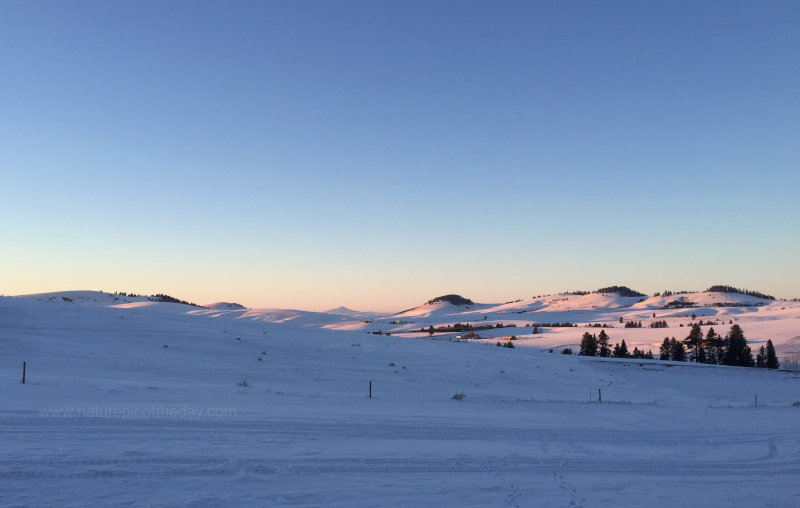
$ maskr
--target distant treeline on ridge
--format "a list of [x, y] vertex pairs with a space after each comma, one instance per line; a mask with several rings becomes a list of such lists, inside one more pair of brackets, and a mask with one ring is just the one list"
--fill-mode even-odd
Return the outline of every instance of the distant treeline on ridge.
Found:
[[446, 302], [450, 303], [454, 305], [471, 305], [475, 302], [467, 298], [454, 294], [449, 294], [434, 298], [428, 301], [427, 304], [432, 304], [440, 302]]
[[165, 294], [145, 295], [136, 294], [132, 292], [130, 293], [116, 291], [114, 294], [121, 296], [129, 297], [134, 298], [141, 297], [151, 301], [157, 302], [174, 303], [198, 307], [203, 307], [194, 303], [179, 299]]
[[770, 300], [775, 300], [774, 296], [769, 295], [756, 291], [747, 290], [725, 285], [714, 285], [707, 289], [707, 292], [733, 293], [737, 293], [758, 298]]
[[631, 289], [625, 286], [618, 286], [614, 286], [604, 287], [591, 292], [587, 291], [573, 291], [565, 294], [586, 295], [594, 293], [599, 294], [616, 293], [623, 297], [646, 297], [647, 295]]

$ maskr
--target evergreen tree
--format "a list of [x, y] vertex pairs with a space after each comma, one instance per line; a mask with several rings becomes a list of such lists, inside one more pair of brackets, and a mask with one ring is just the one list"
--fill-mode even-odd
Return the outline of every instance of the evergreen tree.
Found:
[[609, 345], [609, 337], [603, 328], [598, 336], [597, 340], [598, 352], [599, 356], [604, 357], [608, 357], [611, 353], [611, 349]]
[[651, 361], [654, 357], [652, 350], [648, 350], [647, 353], [644, 354], [643, 358], [646, 359], [651, 359]]
[[678, 342], [676, 341], [673, 349], [672, 356], [672, 360], [677, 361], [686, 361], [686, 352], [684, 346], [682, 342]]
[[704, 347], [700, 346], [698, 349], [698, 353], [696, 358], [696, 362], [701, 363], [708, 363], [708, 359], [707, 357], [706, 350]]
[[670, 360], [672, 353], [672, 346], [670, 342], [669, 338], [665, 337], [664, 341], [663, 341], [659, 351], [659, 356], [660, 354], [659, 360]]
[[708, 363], [717, 364], [721, 364], [724, 353], [725, 345], [723, 340], [715, 331], [712, 326], [707, 332], [705, 342], [707, 345], [707, 351]]
[[699, 324], [695, 323], [692, 327], [691, 331], [689, 335], [683, 342], [687, 349], [692, 352], [690, 357], [696, 362], [698, 361], [699, 349], [702, 344], [703, 334]]
[[625, 358], [629, 356], [627, 347], [624, 338], [621, 343], [615, 345], [613, 352], [613, 356], [617, 358]]
[[762, 345], [760, 348], [758, 353], [756, 357], [756, 367], [761, 368], [765, 368], [766, 366], [766, 351], [764, 346]]
[[739, 366], [749, 366], [754, 365], [754, 363], [750, 349], [747, 345], [746, 339], [741, 328], [738, 324], [733, 324], [727, 338], [727, 346], [723, 358], [724, 365]]
[[780, 366], [772, 341], [769, 339], [766, 346], [766, 367], [772, 369], [778, 369]]
[[582, 338], [581, 342], [579, 355], [586, 356], [597, 356], [598, 345], [596, 336], [593, 335], [588, 332], [585, 332]]
[[755, 363], [750, 346], [745, 345], [743, 349], [742, 360], [742, 366], [747, 367], [755, 367]]

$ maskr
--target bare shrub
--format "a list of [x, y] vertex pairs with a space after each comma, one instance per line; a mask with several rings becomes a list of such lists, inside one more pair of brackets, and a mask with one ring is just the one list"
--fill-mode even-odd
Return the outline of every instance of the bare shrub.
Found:
[[786, 370], [791, 372], [796, 373], [800, 372], [800, 356], [796, 353], [791, 353], [793, 354], [788, 354], [783, 357], [781, 363], [781, 367]]

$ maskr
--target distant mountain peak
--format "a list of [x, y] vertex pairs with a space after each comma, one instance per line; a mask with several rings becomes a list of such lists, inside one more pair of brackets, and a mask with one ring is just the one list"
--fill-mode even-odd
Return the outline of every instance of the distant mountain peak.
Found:
[[324, 310], [324, 314], [329, 314], [341, 316], [362, 318], [360, 317], [372, 316], [376, 313], [372, 312], [359, 311], [348, 308], [344, 306], [339, 306], [339, 307], [325, 311]]
[[344, 306], [340, 306], [326, 311], [324, 312], [333, 314], [343, 312], [355, 312], [355, 311]]

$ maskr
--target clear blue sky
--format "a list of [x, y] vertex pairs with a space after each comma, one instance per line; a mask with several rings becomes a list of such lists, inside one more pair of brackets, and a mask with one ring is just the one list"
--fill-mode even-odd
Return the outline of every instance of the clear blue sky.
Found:
[[641, 291], [698, 289], [722, 282], [788, 297], [800, 297], [800, 3], [795, 1], [642, 2], [296, 1], [275, 2], [49, 1], [0, 1], [0, 294], [73, 289], [163, 292], [199, 302], [234, 300], [247, 305], [322, 309], [339, 306], [395, 311], [452, 291], [480, 301], [503, 301], [546, 293], [623, 283]]

